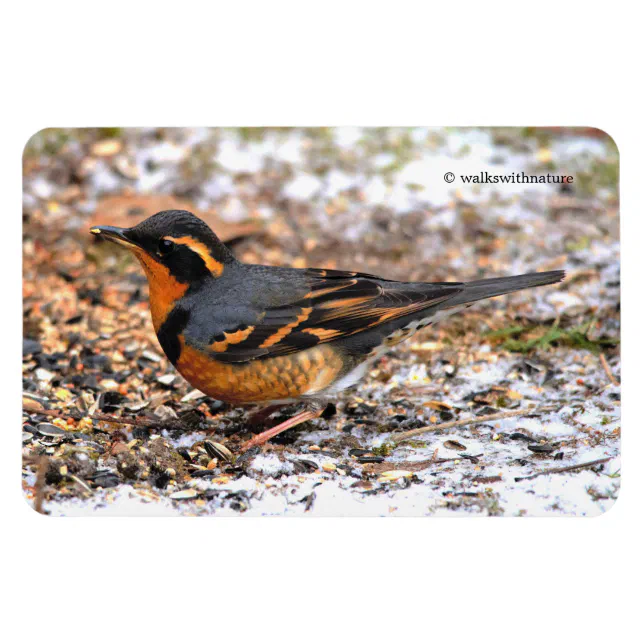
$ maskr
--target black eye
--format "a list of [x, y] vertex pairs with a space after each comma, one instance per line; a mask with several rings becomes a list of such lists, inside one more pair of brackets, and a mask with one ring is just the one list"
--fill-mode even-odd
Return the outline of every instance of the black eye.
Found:
[[164, 256], [169, 254], [175, 247], [175, 243], [167, 239], [162, 239], [159, 241], [158, 250], [160, 255]]

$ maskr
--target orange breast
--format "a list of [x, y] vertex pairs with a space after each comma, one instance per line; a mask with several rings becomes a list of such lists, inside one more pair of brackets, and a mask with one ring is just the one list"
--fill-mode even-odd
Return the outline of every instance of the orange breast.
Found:
[[323, 345], [295, 354], [255, 360], [242, 364], [225, 364], [217, 361], [185, 344], [183, 337], [179, 336], [182, 349], [176, 366], [182, 376], [196, 388], [214, 398], [233, 403], [249, 403], [275, 401], [297, 398], [318, 393], [333, 383], [341, 375], [343, 364], [341, 358], [331, 346]]
[[143, 251], [135, 249], [133, 251], [140, 262], [147, 276], [149, 287], [150, 309], [154, 328], [157, 333], [176, 303], [186, 292], [189, 284], [179, 283], [165, 266]]

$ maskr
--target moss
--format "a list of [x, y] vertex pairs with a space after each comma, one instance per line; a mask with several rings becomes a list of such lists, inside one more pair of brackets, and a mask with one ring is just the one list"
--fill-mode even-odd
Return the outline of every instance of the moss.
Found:
[[185, 474], [185, 461], [173, 448], [160, 439], [159, 440], [151, 441], [149, 445], [149, 451], [144, 457], [153, 470], [166, 473], [168, 469], [173, 469], [177, 474], [179, 478]]
[[496, 406], [500, 408], [507, 408], [509, 404], [509, 403], [508, 399], [504, 396], [498, 396], [496, 400]]
[[565, 246], [567, 251], [572, 252], [579, 251], [587, 249], [590, 245], [590, 237], [584, 236], [579, 239], [575, 241], [571, 241], [567, 242]]
[[500, 500], [499, 495], [495, 493], [488, 489], [484, 494], [484, 500], [488, 515], [489, 516], [499, 516], [503, 515], [504, 509], [500, 504]]
[[619, 340], [612, 338], [589, 338], [588, 333], [593, 322], [592, 320], [586, 324], [565, 329], [555, 325], [548, 328], [537, 326], [514, 326], [488, 333], [486, 337], [493, 340], [505, 340], [501, 346], [508, 351], [526, 353], [536, 349], [547, 349], [554, 346], [568, 346], [572, 348], [582, 349], [597, 353], [601, 352], [606, 347], [612, 347], [619, 344]]
[[527, 327], [521, 326], [513, 326], [485, 333], [484, 337], [491, 339], [504, 339], [518, 335], [526, 331]]
[[617, 158], [606, 160], [593, 159], [590, 168], [587, 172], [579, 172], [579, 176], [582, 188], [589, 194], [595, 194], [598, 188], [606, 188], [616, 192], [619, 178], [619, 168]]
[[257, 142], [261, 142], [265, 138], [266, 132], [266, 128], [260, 127], [240, 127], [234, 129], [238, 134], [240, 136], [241, 140], [247, 143]]
[[97, 129], [101, 138], [112, 138], [121, 137], [123, 134], [123, 128], [119, 127], [101, 127]]
[[386, 457], [390, 455], [395, 448], [395, 445], [392, 443], [384, 443], [380, 446], [371, 449], [371, 451], [374, 455], [379, 456]]

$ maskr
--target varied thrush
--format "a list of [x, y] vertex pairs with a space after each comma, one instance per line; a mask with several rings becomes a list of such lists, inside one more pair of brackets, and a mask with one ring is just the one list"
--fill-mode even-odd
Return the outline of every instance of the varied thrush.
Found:
[[169, 360], [189, 383], [211, 397], [234, 404], [267, 403], [271, 405], [257, 416], [267, 417], [280, 406], [302, 400], [309, 402], [305, 411], [246, 442], [245, 449], [263, 443], [283, 431], [321, 414], [329, 397], [358, 382], [372, 363], [389, 349], [422, 328], [477, 301], [523, 289], [556, 283], [565, 278], [562, 270], [466, 282], [399, 282], [360, 272], [310, 268], [302, 269], [245, 264], [237, 260], [206, 223], [186, 210], [167, 210], [158, 213], [131, 228], [96, 226], [90, 232], [130, 249], [139, 260], [148, 278], [152, 320], [159, 342]]

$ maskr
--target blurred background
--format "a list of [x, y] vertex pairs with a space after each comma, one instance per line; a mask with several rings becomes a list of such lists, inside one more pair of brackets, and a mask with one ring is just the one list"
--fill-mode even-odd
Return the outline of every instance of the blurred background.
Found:
[[[91, 224], [131, 225], [163, 208], [187, 208], [206, 218], [223, 240], [237, 242], [236, 251], [245, 261], [354, 268], [384, 272], [401, 279], [466, 279], [482, 274], [544, 269], [567, 262], [582, 266], [587, 255], [600, 252], [593, 242], [601, 241], [604, 251], [615, 256], [618, 250], [617, 181], [617, 151], [610, 138], [601, 131], [581, 128], [522, 129], [346, 128], [131, 129], [109, 128], [41, 131], [28, 142], [24, 156], [24, 219], [26, 240], [45, 242], [53, 259], [64, 258], [67, 271], [83, 271], [84, 256], [76, 266], [70, 260], [71, 242], [80, 239], [84, 248], [92, 247], [86, 232]], [[565, 174], [574, 176], [573, 184], [463, 184], [460, 174], [506, 174], [522, 172], [529, 174]], [[446, 171], [457, 175], [453, 184], [444, 181]], [[31, 245], [26, 244], [25, 260], [32, 258]]]

